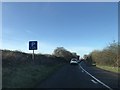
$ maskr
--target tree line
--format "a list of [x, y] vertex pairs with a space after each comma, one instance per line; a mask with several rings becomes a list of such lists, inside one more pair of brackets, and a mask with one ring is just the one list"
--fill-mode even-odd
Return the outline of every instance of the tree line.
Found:
[[67, 50], [63, 47], [58, 47], [53, 51], [53, 55], [57, 57], [61, 57], [65, 59], [67, 61], [69, 61], [73, 58], [78, 58], [80, 56], [76, 55], [78, 54], [74, 52], [74, 53], [71, 52]]
[[116, 67], [120, 67], [120, 63], [119, 65], [120, 61], [120, 44], [117, 42], [113, 42], [111, 43], [106, 47], [101, 50], [96, 50], [92, 51], [89, 55], [84, 55], [85, 60], [90, 64], [97, 63], [95, 64], [102, 65], [111, 66]]
[[[35, 58], [34, 63], [39, 64], [43, 64], [50, 65], [60, 63], [65, 63], [69, 62], [72, 58], [77, 58], [78, 55], [75, 53], [73, 53], [67, 50], [63, 47], [58, 47], [55, 49], [54, 50], [52, 54], [35, 54]], [[1, 51], [3, 52], [1, 53], [0, 53], [2, 57], [2, 65], [5, 66], [13, 66], [23, 64], [33, 63], [32, 56], [33, 55], [29, 53], [25, 53], [20, 51], [15, 50], [17, 51], [5, 50], [0, 50]]]

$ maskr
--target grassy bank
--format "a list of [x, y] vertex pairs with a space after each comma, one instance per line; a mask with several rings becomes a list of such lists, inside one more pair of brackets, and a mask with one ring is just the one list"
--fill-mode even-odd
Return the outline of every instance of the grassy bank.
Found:
[[22, 65], [15, 68], [3, 68], [3, 81], [2, 85], [4, 85], [1, 87], [6, 88], [34, 88], [36, 84], [40, 83], [40, 82], [49, 76], [59, 68], [60, 68], [60, 66], [64, 65], [62, 64], [58, 64], [53, 66], [39, 65], [28, 65], [24, 66]]
[[116, 67], [107, 66], [97, 65], [95, 66], [97, 67], [101, 69], [102, 69], [113, 72], [120, 73], [120, 70], [119, 72], [120, 68]]
[[33, 62], [32, 57], [31, 59], [32, 54], [30, 54], [18, 51], [2, 50], [2, 87], [5, 88], [35, 88], [36, 85], [48, 77], [55, 72], [62, 66], [67, 62], [63, 59], [65, 58], [60, 58], [56, 57], [53, 55], [39, 54], [35, 54], [35, 59], [33, 64]]

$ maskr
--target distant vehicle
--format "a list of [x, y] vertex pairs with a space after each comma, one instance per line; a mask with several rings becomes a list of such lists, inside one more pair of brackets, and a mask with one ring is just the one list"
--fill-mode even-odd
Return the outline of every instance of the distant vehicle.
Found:
[[76, 58], [72, 58], [70, 62], [70, 64], [78, 64], [78, 60]]

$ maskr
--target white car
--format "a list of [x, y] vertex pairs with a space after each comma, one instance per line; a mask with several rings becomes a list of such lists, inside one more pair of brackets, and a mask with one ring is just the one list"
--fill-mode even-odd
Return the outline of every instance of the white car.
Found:
[[72, 58], [70, 62], [70, 64], [78, 64], [78, 60], [76, 58]]

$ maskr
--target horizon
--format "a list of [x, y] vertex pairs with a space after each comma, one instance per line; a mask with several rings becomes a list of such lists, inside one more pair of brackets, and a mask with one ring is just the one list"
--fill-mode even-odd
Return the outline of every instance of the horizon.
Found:
[[48, 54], [52, 54], [54, 50], [58, 47], [63, 47], [69, 51], [72, 52], [76, 52], [82, 58], [84, 54], [88, 54], [94, 50], [101, 50], [107, 46], [107, 45], [113, 41], [118, 41], [118, 6], [117, 2], [107, 2], [109, 3], [103, 2], [93, 2], [85, 3], [81, 2], [77, 3], [69, 2], [61, 2], [63, 3], [57, 2], [39, 2], [35, 3], [31, 2], [24, 2], [20, 3], [16, 2], [16, 3], [3, 2], [2, 7], [2, 30], [3, 28], [2, 35], [2, 43], [3, 41], [2, 49], [16, 50], [28, 53], [32, 53], [28, 46], [29, 42], [29, 41], [33, 40], [38, 41], [38, 50], [35, 50], [35, 53]]

